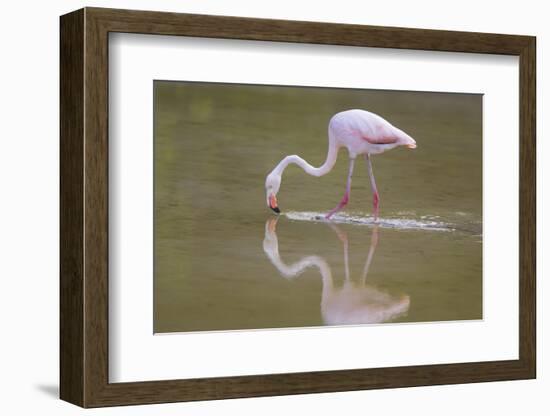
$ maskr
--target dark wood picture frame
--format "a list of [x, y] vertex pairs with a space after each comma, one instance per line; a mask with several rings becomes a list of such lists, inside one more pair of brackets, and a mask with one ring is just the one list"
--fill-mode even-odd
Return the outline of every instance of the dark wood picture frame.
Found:
[[[529, 36], [443, 31], [246, 18], [91, 8], [86, 8], [62, 16], [60, 20], [60, 109], [61, 115], [60, 194], [60, 395], [62, 399], [83, 407], [91, 407], [340, 391], [536, 378], [535, 276], [536, 222], [535, 143], [535, 85], [536, 39]], [[296, 373], [121, 383], [109, 383], [108, 372], [108, 45], [109, 32], [117, 32], [287, 42], [511, 55], [519, 56], [520, 78], [519, 112], [520, 116], [519, 260], [519, 360], [514, 360]]]

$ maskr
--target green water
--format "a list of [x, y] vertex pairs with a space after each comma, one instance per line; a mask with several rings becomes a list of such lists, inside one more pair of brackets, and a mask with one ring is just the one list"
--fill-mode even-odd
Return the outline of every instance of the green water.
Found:
[[[171, 332], [317, 326], [332, 324], [444, 321], [482, 318], [482, 95], [455, 94], [169, 82], [156, 82], [155, 87], [155, 126], [154, 317], [154, 332]], [[264, 176], [287, 154], [298, 154], [317, 167], [324, 162], [327, 150], [327, 122], [334, 113], [353, 107], [377, 113], [415, 138], [418, 149], [398, 148], [372, 158], [381, 201], [381, 225], [375, 228], [370, 222], [372, 199], [366, 167], [360, 158], [356, 164], [350, 203], [336, 225], [311, 220], [316, 212], [326, 212], [335, 206], [344, 192], [349, 158], [343, 148], [334, 170], [324, 177], [311, 177], [292, 164], [285, 172], [278, 198], [283, 214], [277, 221], [265, 205]], [[349, 224], [350, 214], [358, 221]]]

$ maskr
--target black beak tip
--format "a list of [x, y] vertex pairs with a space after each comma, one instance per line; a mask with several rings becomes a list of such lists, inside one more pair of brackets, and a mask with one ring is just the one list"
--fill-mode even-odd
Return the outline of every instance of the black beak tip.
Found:
[[271, 207], [271, 208], [275, 213], [280, 214], [280, 210], [279, 207], [274, 207], [276, 208]]

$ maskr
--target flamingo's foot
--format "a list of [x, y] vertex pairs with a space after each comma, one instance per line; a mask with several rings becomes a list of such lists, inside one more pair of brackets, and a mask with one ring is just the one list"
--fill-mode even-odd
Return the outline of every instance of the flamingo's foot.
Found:
[[333, 215], [337, 212], [341, 210], [341, 208], [337, 209], [336, 208], [327, 213], [324, 217], [325, 220], [330, 220]]
[[347, 234], [343, 232], [333, 224], [329, 224], [330, 227], [336, 232], [337, 236], [342, 243], [346, 245], [348, 244], [348, 241]]
[[328, 220], [336, 213], [343, 209], [348, 203], [349, 201], [349, 195], [347, 192], [342, 199], [336, 207], [326, 214], [325, 219]]

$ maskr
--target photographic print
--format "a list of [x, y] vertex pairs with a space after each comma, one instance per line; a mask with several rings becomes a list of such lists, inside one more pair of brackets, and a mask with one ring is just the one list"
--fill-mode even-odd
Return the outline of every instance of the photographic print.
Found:
[[170, 81], [160, 80], [154, 82], [154, 333], [244, 330], [476, 320], [482, 319], [482, 94]]

